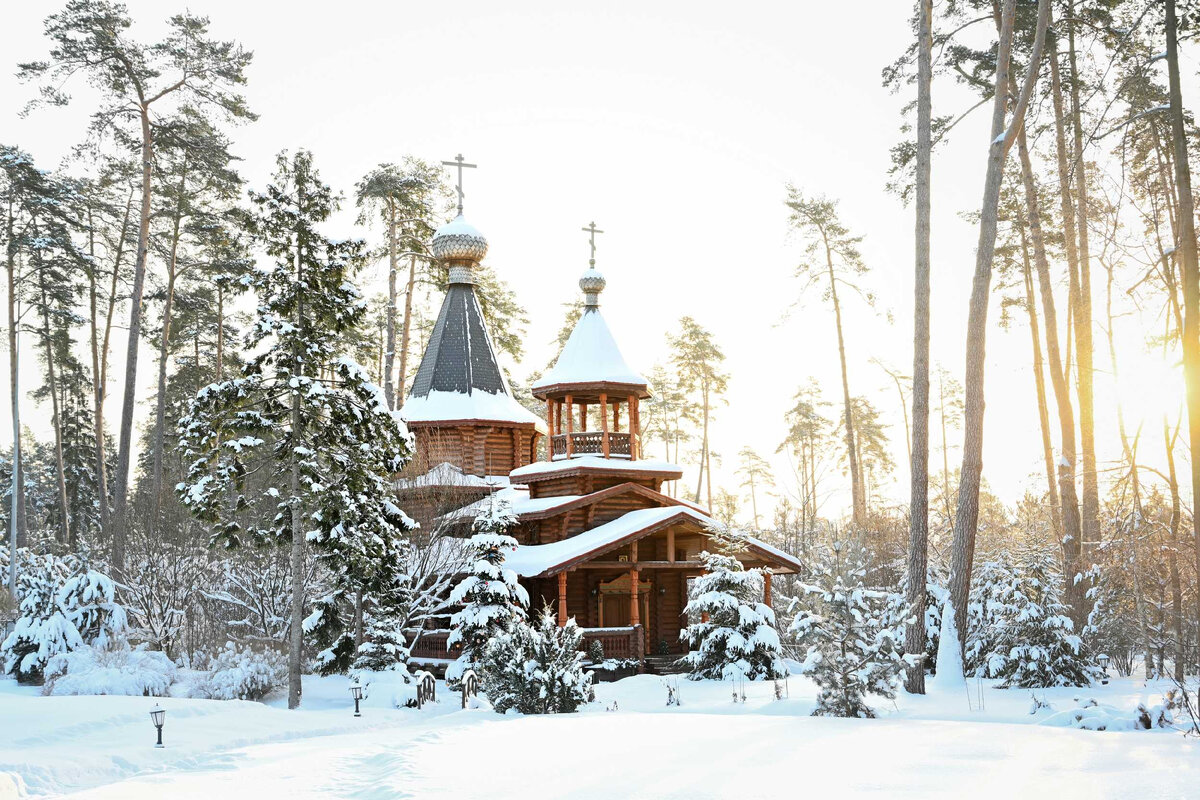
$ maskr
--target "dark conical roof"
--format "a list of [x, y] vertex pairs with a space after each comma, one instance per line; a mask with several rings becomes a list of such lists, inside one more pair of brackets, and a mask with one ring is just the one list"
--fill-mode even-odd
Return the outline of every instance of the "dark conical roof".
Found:
[[409, 396], [401, 412], [402, 416], [410, 422], [430, 422], [474, 419], [505, 422], [541, 424], [540, 420], [514, 399], [499, 363], [473, 285], [469, 283], [452, 283], [448, 289]]

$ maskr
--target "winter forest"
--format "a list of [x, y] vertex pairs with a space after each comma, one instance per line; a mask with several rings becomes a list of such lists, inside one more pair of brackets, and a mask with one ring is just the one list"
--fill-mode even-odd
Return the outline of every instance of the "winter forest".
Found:
[[200, 797], [525, 797], [535, 785], [558, 797], [736, 797], [755, 787], [846, 796], [1190, 796], [1200, 769], [1200, 264], [1192, 174], [1199, 166], [1200, 4], [1191, 0], [946, 0], [864, 4], [860, 31], [846, 9], [731, 10], [703, 4], [664, 9], [323, 8], [287, 21], [231, 4], [58, 0], [0, 12], [0, 198], [7, 398], [0, 455], [0, 797]]

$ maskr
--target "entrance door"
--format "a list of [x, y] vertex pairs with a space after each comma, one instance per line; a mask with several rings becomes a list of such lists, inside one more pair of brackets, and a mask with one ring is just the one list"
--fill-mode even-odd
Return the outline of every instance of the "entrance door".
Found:
[[630, 603], [628, 594], [613, 594], [605, 593], [603, 597], [603, 623], [605, 627], [624, 627], [630, 625]]

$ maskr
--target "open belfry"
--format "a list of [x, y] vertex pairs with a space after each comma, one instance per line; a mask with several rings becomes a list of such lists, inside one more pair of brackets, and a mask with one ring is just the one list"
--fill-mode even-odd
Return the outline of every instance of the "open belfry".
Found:
[[[468, 537], [473, 519], [490, 503], [508, 502], [520, 522], [510, 533], [520, 544], [504, 561], [530, 593], [531, 608], [553, 607], [561, 625], [572, 616], [583, 630], [585, 643], [600, 639], [606, 657], [635, 660], [645, 669], [672, 662], [686, 649], [678, 635], [685, 626], [689, 579], [704, 572], [700, 556], [719, 525], [703, 507], [663, 493], [663, 483], [683, 477], [681, 466], [645, 458], [641, 444], [640, 405], [652, 396], [648, 380], [627, 363], [600, 309], [606, 278], [596, 267], [596, 225], [587, 226], [592, 256], [578, 283], [584, 296], [581, 315], [552, 368], [530, 390], [545, 412], [543, 421], [517, 400], [501, 368], [475, 290], [474, 273], [487, 252], [487, 240], [462, 215], [461, 169], [462, 157], [448, 164], [459, 168], [459, 214], [434, 234], [431, 251], [450, 270], [447, 293], [402, 413], [414, 436], [417, 454], [412, 472], [396, 483], [405, 506], [426, 530]], [[771, 574], [796, 572], [802, 565], [792, 556], [756, 540], [745, 539], [737, 556], [746, 567], [766, 567], [765, 602], [770, 605]], [[414, 646], [414, 661], [447, 659], [445, 632], [426, 632]]]

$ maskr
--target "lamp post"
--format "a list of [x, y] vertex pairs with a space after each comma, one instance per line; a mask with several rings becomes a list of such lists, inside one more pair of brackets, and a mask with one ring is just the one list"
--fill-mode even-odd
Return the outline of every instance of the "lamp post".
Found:
[[1109, 682], [1108, 671], [1108, 666], [1110, 662], [1110, 657], [1106, 654], [1101, 653], [1097, 658], [1098, 663], [1103, 672], [1102, 684], [1107, 685]]
[[154, 726], [157, 732], [157, 741], [155, 747], [160, 748], [164, 747], [162, 739], [162, 732], [165, 719], [165, 711], [156, 704], [154, 708], [149, 712]]
[[355, 704], [354, 717], [361, 717], [360, 708], [359, 704], [363, 694], [363, 690], [361, 684], [356, 681], [350, 686], [350, 690]]

